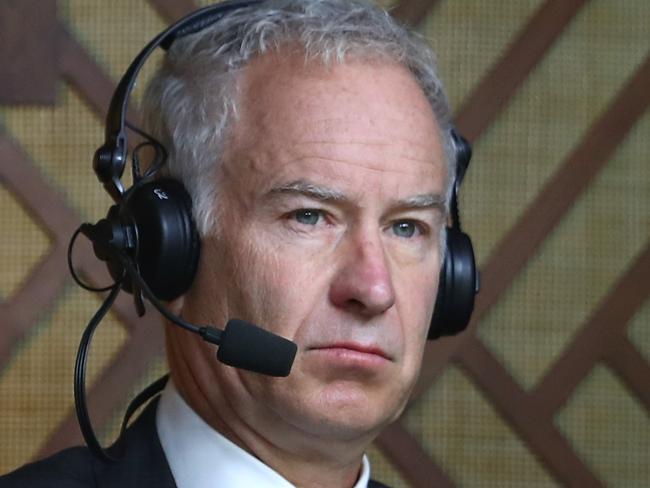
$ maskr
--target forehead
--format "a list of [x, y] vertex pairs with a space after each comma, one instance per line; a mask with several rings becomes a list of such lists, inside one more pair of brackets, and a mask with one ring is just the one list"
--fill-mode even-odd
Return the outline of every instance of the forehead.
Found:
[[322, 172], [340, 177], [351, 171], [351, 176], [400, 174], [415, 179], [444, 180], [445, 165], [438, 126], [428, 101], [411, 73], [401, 65], [384, 60], [353, 60], [330, 66], [305, 61], [303, 56], [273, 53], [254, 59], [242, 74], [239, 87], [239, 108], [226, 153], [237, 153], [235, 160], [246, 163], [239, 171], [277, 176], [316, 167]]

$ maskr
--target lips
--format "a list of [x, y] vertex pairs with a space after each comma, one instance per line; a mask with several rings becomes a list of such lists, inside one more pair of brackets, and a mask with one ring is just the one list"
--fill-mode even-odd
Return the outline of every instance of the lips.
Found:
[[372, 346], [366, 346], [354, 343], [338, 343], [330, 345], [320, 348], [323, 349], [345, 349], [362, 353], [376, 355], [380, 356], [386, 359], [390, 359], [384, 351], [378, 347]]
[[391, 360], [391, 357], [383, 350], [379, 347], [370, 345], [371, 346], [348, 342], [331, 343], [310, 348], [310, 350], [338, 355], [357, 356], [373, 356], [378, 359]]

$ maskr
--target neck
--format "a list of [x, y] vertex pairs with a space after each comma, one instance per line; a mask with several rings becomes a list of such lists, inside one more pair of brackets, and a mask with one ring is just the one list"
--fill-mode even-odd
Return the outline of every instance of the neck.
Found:
[[[329, 487], [333, 486], [352, 487], [359, 477], [364, 450], [373, 438], [338, 441], [309, 434], [258, 409], [258, 400], [244, 398], [229, 391], [227, 381], [217, 373], [223, 365], [215, 365], [214, 350], [191, 336], [179, 338], [177, 334], [188, 335], [185, 331], [167, 328], [167, 349], [172, 381], [187, 404], [209, 425], [237, 445], [266, 464], [293, 484], [302, 487]], [[252, 417], [258, 422], [249, 422]]]

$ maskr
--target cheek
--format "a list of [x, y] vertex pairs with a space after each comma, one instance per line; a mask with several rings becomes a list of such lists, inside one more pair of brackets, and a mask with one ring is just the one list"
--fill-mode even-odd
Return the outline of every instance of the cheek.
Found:
[[243, 318], [255, 320], [264, 319], [268, 321], [273, 318], [268, 316], [279, 313], [278, 306], [282, 303], [278, 303], [276, 297], [277, 291], [283, 287], [279, 280], [282, 273], [282, 266], [278, 259], [278, 253], [272, 249], [265, 249], [264, 245], [252, 239], [235, 242], [232, 248], [232, 260], [234, 264], [232, 289], [236, 291], [236, 308], [251, 315]]
[[230, 300], [232, 311], [240, 314], [240, 318], [244, 318], [287, 337], [292, 337], [294, 333], [311, 309], [317, 296], [322, 292], [318, 283], [323, 279], [322, 266], [314, 262], [311, 256], [293, 252], [285, 246], [275, 245], [268, 240], [258, 239], [243, 239], [231, 246], [233, 258], [233, 279], [228, 289], [237, 290]]
[[273, 264], [274, 270], [273, 274], [265, 273], [264, 281], [268, 296], [267, 309], [280, 322], [273, 324], [295, 338], [298, 329], [309, 320], [309, 315], [316, 311], [327, 296], [328, 266], [316, 257], [301, 253], [293, 253], [284, 248], [277, 254]]
[[409, 342], [415, 343], [412, 347], [421, 348], [425, 342], [437, 295], [438, 284], [439, 262], [438, 258], [432, 258], [429, 264], [407, 269], [400, 273], [395, 283], [396, 295], [396, 305], [405, 328], [405, 334], [410, 338]]
[[420, 369], [436, 298], [437, 284], [437, 275], [433, 274], [428, 276], [413, 277], [409, 283], [402, 288], [401, 298], [398, 302], [398, 312], [403, 329], [404, 340], [403, 373], [405, 377], [405, 383], [411, 384], [416, 379]]

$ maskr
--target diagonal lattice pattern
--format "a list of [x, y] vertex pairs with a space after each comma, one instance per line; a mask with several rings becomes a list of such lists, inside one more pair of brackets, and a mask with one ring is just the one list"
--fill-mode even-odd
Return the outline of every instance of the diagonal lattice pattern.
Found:
[[[474, 237], [483, 271], [483, 286], [470, 332], [429, 346], [421, 380], [403, 420], [390, 427], [371, 451], [375, 476], [397, 486], [598, 486], [643, 486], [649, 474], [642, 455], [649, 449], [650, 367], [648, 300], [650, 277], [650, 175], [646, 169], [650, 67], [646, 19], [650, 17], [650, 4], [639, 0], [622, 3], [609, 0], [541, 0], [481, 2], [474, 0], [383, 1], [433, 40], [461, 129], [475, 144], [475, 158], [463, 192], [464, 223]], [[0, 344], [0, 431], [8, 441], [0, 451], [0, 472], [80, 440], [65, 384], [73, 361], [66, 360], [96, 299], [71, 291], [63, 257], [68, 236], [81, 220], [101, 217], [108, 203], [90, 171], [90, 156], [101, 140], [101, 120], [115, 82], [136, 51], [164, 25], [206, 1], [183, 0], [96, 2], [60, 0], [57, 33], [61, 81], [55, 107], [0, 107], [0, 162], [2, 219], [17, 228], [21, 244], [6, 238], [0, 241], [3, 263]], [[128, 396], [164, 369], [159, 319], [151, 315], [137, 320], [128, 299], [120, 300], [109, 325], [105, 323], [90, 391], [90, 409], [108, 441]], [[106, 278], [86, 248], [76, 257], [83, 274], [97, 283]], [[29, 432], [23, 429], [30, 414], [39, 420]]]

